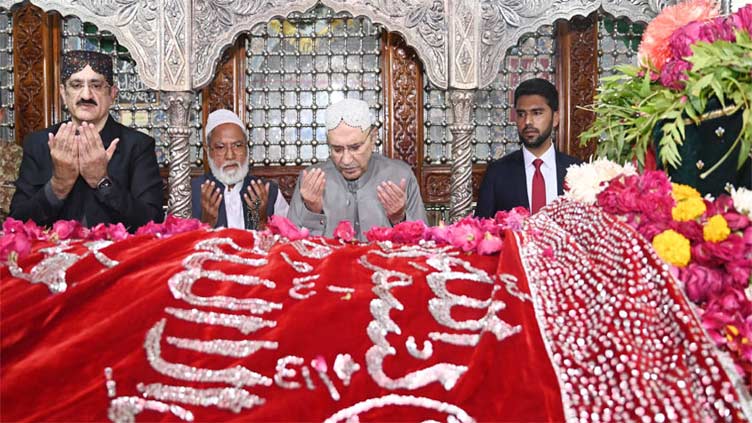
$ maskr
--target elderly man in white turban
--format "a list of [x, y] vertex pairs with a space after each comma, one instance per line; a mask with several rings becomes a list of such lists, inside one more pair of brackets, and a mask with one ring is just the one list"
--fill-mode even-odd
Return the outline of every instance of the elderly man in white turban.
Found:
[[421, 220], [426, 222], [426, 214], [417, 181], [410, 167], [404, 162], [385, 157], [374, 151], [377, 131], [372, 122], [367, 103], [361, 100], [345, 99], [326, 108], [327, 138], [330, 154], [326, 162], [309, 167], [300, 174], [291, 202], [288, 216], [295, 224], [309, 229], [312, 235], [332, 236], [333, 232], [340, 221], [347, 220], [351, 222], [358, 239], [365, 240], [365, 233], [373, 226], [392, 226], [403, 221]]
[[249, 173], [249, 149], [246, 129], [239, 117], [230, 110], [221, 109], [213, 112], [208, 116], [206, 128], [206, 148], [208, 161], [211, 172], [192, 181], [192, 213], [194, 217], [214, 227], [223, 227], [247, 229], [264, 229], [268, 216], [273, 214], [287, 216], [288, 205], [274, 182], [265, 182]]

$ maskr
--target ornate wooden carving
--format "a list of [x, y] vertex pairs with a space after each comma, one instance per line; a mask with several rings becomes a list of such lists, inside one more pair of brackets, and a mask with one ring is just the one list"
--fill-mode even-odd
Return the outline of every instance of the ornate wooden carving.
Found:
[[298, 175], [306, 166], [268, 166], [266, 167], [255, 167], [251, 170], [253, 174], [277, 182], [280, 190], [288, 202], [289, 202], [294, 191]]
[[561, 54], [558, 71], [559, 85], [561, 93], [560, 111], [561, 121], [558, 142], [560, 150], [586, 161], [595, 152], [595, 142], [583, 147], [579, 146], [579, 137], [595, 119], [593, 114], [577, 107], [592, 104], [598, 83], [598, 58], [597, 53], [598, 39], [596, 14], [591, 14], [588, 18], [576, 17], [568, 22], [561, 22], [557, 29]]
[[210, 85], [203, 89], [204, 113], [207, 115], [213, 111], [219, 109], [227, 109], [232, 110], [242, 116], [235, 108], [235, 102], [237, 79], [242, 78], [242, 75], [236, 75], [236, 53], [238, 49], [234, 47], [227, 50], [224, 54], [218, 67], [214, 78]]
[[48, 16], [43, 10], [29, 3], [25, 3], [13, 11], [13, 35], [15, 114], [16, 142], [20, 144], [29, 133], [49, 126], [54, 119], [53, 112], [59, 104], [57, 74], [56, 69], [59, 53], [59, 18], [56, 14]]
[[394, 33], [386, 33], [383, 38], [384, 42], [383, 58], [384, 62], [383, 83], [387, 113], [385, 153], [391, 157], [402, 160], [409, 164], [420, 180], [423, 152], [423, 134], [422, 69], [416, 53], [400, 36]]
[[[424, 184], [420, 187], [423, 194], [424, 203], [449, 204], [450, 200], [450, 189], [451, 167], [444, 165], [438, 165], [423, 168], [423, 178]], [[474, 165], [472, 169], [472, 182], [473, 198], [477, 200], [478, 191], [486, 170], [486, 165]]]

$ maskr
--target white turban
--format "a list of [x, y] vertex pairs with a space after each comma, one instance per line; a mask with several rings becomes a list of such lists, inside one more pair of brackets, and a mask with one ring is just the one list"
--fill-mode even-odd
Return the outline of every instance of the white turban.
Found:
[[348, 98], [328, 106], [325, 113], [326, 123], [327, 130], [334, 130], [343, 120], [349, 127], [358, 127], [364, 132], [368, 131], [372, 123], [368, 104], [362, 100]]
[[209, 114], [205, 130], [208, 138], [209, 135], [217, 126], [228, 123], [234, 124], [241, 128], [247, 139], [247, 132], [245, 126], [239, 117], [232, 111], [225, 109], [218, 109]]

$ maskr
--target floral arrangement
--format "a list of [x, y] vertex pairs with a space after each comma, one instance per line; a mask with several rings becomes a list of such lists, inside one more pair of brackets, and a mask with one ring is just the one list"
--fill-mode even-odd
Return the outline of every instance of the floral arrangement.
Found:
[[641, 168], [645, 163], [646, 152], [651, 149], [653, 128], [663, 122], [663, 135], [659, 142], [659, 158], [663, 165], [678, 168], [682, 160], [678, 148], [684, 141], [685, 127], [717, 115], [706, 113], [708, 102], [715, 97], [721, 104], [720, 114], [729, 115], [742, 111], [743, 128], [728, 153], [703, 173], [707, 175], [728, 158], [737, 145], [742, 144], [736, 165], [741, 166], [748, 156], [752, 145], [752, 19], [752, 4], [746, 6], [729, 16], [718, 16], [717, 2], [710, 0], [693, 0], [665, 8], [647, 27], [638, 51], [640, 66], [625, 65], [617, 67], [617, 74], [603, 78], [591, 110], [595, 113], [595, 123], [580, 136], [582, 145], [593, 139], [598, 140], [597, 155], [621, 162], [637, 160]]
[[[724, 194], [715, 199], [708, 197], [702, 198], [697, 190], [686, 185], [672, 184], [666, 174], [660, 171], [648, 171], [640, 176], [627, 166], [624, 173], [619, 174], [599, 172], [601, 180], [593, 204], [625, 221], [651, 242], [658, 255], [671, 266], [671, 271], [684, 285], [686, 295], [698, 307], [703, 325], [718, 346], [730, 352], [748, 384], [752, 384], [752, 272], [752, 191], [743, 188], [729, 189], [730, 195]], [[604, 163], [581, 164], [573, 173], [569, 170], [566, 180], [570, 188], [569, 198], [580, 200], [573, 192], [586, 192], [585, 200], [591, 199], [594, 192], [590, 187], [593, 183], [577, 179], [577, 173], [599, 174], [597, 169], [609, 168]]]
[[[521, 230], [524, 219], [529, 216], [529, 211], [521, 206], [510, 211], [498, 211], [493, 219], [468, 216], [451, 225], [442, 224], [431, 228], [421, 221], [409, 221], [400, 223], [392, 227], [372, 227], [365, 235], [370, 242], [388, 241], [398, 243], [418, 243], [422, 241], [432, 241], [439, 245], [451, 245], [465, 252], [474, 252], [480, 254], [496, 254], [502, 249], [503, 232], [507, 229], [514, 230]], [[300, 229], [287, 219], [279, 216], [271, 216], [266, 228], [273, 234], [278, 234], [291, 240], [296, 240], [309, 236], [308, 229]], [[348, 221], [341, 221], [333, 232], [333, 237], [346, 242], [353, 242], [355, 234], [352, 224]]]
[[86, 241], [106, 240], [117, 241], [126, 239], [132, 236], [149, 234], [158, 237], [166, 237], [196, 229], [207, 228], [209, 226], [195, 219], [183, 219], [169, 214], [163, 223], [150, 222], [138, 229], [134, 234], [130, 234], [122, 224], [99, 224], [91, 228], [84, 227], [77, 221], [72, 220], [66, 221], [62, 220], [55, 222], [51, 228], [43, 228], [30, 220], [25, 223], [9, 217], [3, 224], [2, 238], [0, 236], [0, 261], [10, 260], [14, 261], [27, 255], [31, 250], [32, 242], [39, 241], [54, 243], [71, 239]]

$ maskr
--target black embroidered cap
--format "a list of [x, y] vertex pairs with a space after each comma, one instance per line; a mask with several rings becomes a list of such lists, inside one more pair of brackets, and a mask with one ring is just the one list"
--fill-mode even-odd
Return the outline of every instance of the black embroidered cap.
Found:
[[63, 84], [74, 74], [84, 69], [88, 64], [96, 72], [104, 76], [109, 85], [113, 85], [113, 62], [111, 57], [106, 54], [93, 51], [75, 50], [66, 52], [62, 56], [61, 76]]

